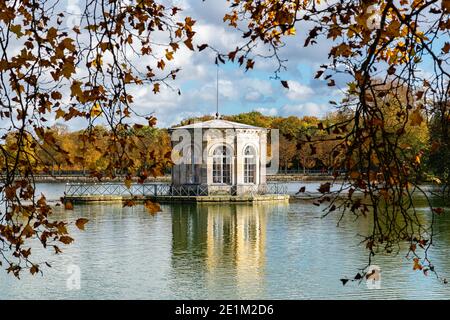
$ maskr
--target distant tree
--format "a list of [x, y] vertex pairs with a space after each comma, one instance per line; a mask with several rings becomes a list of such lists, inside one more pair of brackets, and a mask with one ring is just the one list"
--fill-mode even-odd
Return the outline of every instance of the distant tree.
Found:
[[296, 140], [287, 138], [283, 135], [281, 135], [279, 141], [279, 157], [280, 165], [284, 167], [284, 171], [287, 172], [288, 169], [292, 167], [294, 159], [297, 155]]

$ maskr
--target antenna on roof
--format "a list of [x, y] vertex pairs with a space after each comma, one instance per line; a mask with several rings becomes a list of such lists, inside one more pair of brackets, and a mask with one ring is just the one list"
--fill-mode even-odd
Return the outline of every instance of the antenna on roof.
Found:
[[218, 119], [220, 118], [219, 111], [219, 63], [218, 59], [219, 55], [218, 54], [215, 60], [215, 63], [217, 67], [216, 80], [216, 111], [215, 118]]

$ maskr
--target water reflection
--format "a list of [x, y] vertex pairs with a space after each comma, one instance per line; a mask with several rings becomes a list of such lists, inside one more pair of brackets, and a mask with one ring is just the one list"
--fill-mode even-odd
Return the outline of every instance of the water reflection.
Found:
[[[217, 295], [217, 292], [229, 292], [230, 296], [247, 297], [250, 292], [255, 298], [265, 293], [265, 281], [267, 217], [270, 213], [279, 210], [287, 210], [288, 204], [233, 204], [229, 205], [217, 204], [200, 204], [191, 206], [181, 205], [172, 206], [172, 265], [175, 279], [181, 279], [194, 277], [203, 282], [203, 286], [210, 294]], [[223, 282], [224, 275], [230, 277], [233, 281]]]
[[[345, 216], [340, 227], [336, 227], [339, 215], [331, 215], [322, 220], [322, 209], [307, 202], [293, 202], [289, 204], [266, 203], [262, 204], [177, 204], [163, 205], [161, 214], [151, 215], [141, 205], [123, 208], [120, 204], [108, 205], [103, 204], [79, 205], [71, 212], [56, 207], [54, 218], [73, 222], [80, 216], [90, 220], [83, 233], [72, 227], [71, 232], [76, 241], [64, 249], [64, 255], [56, 256], [50, 251], [42, 251], [37, 243], [32, 250], [37, 259], [51, 262], [53, 269], [46, 270], [43, 277], [24, 274], [20, 282], [0, 271], [0, 299], [62, 299], [125, 299], [300, 299], [320, 298], [324, 299], [435, 298], [450, 298], [450, 287], [441, 285], [437, 280], [412, 270], [412, 264], [404, 258], [405, 250], [396, 256], [376, 255], [373, 262], [381, 267], [382, 285], [381, 290], [368, 290], [365, 285], [349, 284], [342, 286], [339, 278], [353, 275], [367, 263], [367, 250], [359, 244], [358, 234], [367, 234], [371, 228], [370, 217], [355, 220], [352, 215]], [[444, 275], [450, 273], [450, 215], [442, 215], [436, 222], [435, 245], [431, 252], [434, 263]], [[82, 276], [81, 291], [68, 291], [66, 287], [67, 266], [70, 262], [80, 266]], [[419, 213], [424, 222], [431, 217], [424, 204]]]

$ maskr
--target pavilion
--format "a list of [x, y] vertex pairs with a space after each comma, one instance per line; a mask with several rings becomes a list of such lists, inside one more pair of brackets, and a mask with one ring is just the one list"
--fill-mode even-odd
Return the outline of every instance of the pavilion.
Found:
[[172, 187], [179, 188], [193, 186], [200, 186], [204, 193], [211, 195], [232, 195], [263, 194], [266, 187], [267, 129], [259, 127], [220, 119], [216, 118], [212, 120], [190, 124], [170, 129], [173, 147], [179, 156], [172, 170]]

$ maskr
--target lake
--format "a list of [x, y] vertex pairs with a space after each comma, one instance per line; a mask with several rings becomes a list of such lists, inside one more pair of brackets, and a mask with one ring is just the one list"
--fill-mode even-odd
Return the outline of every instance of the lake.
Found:
[[[26, 270], [20, 280], [0, 271], [0, 299], [381, 299], [450, 299], [450, 285], [444, 285], [431, 274], [427, 276], [412, 270], [412, 262], [405, 258], [406, 251], [396, 255], [376, 255], [372, 263], [381, 267], [381, 289], [368, 289], [365, 282], [349, 282], [344, 287], [339, 279], [353, 276], [368, 263], [368, 254], [357, 235], [367, 233], [370, 225], [369, 221], [348, 216], [337, 226], [338, 213], [322, 219], [322, 209], [303, 200], [287, 204], [182, 204], [162, 205], [162, 212], [151, 216], [141, 205], [123, 208], [120, 204], [76, 205], [73, 211], [66, 211], [60, 207], [54, 207], [55, 218], [72, 221], [82, 216], [90, 220], [84, 232], [72, 227], [70, 231], [76, 242], [68, 246], [61, 246], [64, 254], [56, 255], [50, 250], [42, 250], [38, 244], [32, 243], [32, 255], [36, 261], [48, 261], [53, 268], [44, 268], [44, 274], [32, 276]], [[432, 261], [442, 276], [450, 278], [450, 217], [445, 214], [437, 220], [435, 240], [431, 253]], [[41, 184], [37, 187], [51, 200], [57, 200], [64, 192], [64, 184]], [[295, 193], [302, 184], [309, 190], [317, 189], [318, 183], [289, 183], [288, 190]], [[80, 278], [79, 289], [68, 284], [68, 280], [79, 271]], [[420, 210], [424, 220], [430, 217], [424, 203]]]

